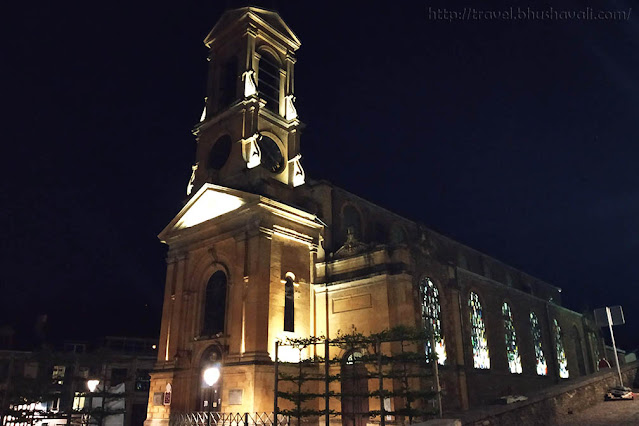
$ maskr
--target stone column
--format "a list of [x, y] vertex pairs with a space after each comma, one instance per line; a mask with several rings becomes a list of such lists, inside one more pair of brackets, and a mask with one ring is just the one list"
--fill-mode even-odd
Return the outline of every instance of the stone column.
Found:
[[271, 245], [270, 235], [260, 232], [252, 232], [248, 238], [248, 259], [249, 271], [245, 307], [245, 345], [243, 357], [244, 361], [263, 361], [270, 360], [268, 342], [269, 304]]

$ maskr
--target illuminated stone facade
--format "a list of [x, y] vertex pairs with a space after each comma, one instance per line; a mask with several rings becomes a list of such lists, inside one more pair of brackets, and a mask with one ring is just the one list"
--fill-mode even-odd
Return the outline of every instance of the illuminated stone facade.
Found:
[[[167, 273], [158, 362], [152, 378], [147, 425], [166, 423], [171, 412], [205, 411], [204, 401], [214, 401], [213, 409], [228, 413], [273, 412], [274, 341], [288, 337], [336, 336], [337, 331], [377, 332], [397, 325], [424, 326], [423, 312], [437, 312], [441, 334], [436, 350], [446, 357], [440, 369], [444, 394], [444, 410], [464, 409], [503, 395], [543, 388], [559, 381], [554, 320], [561, 325], [563, 346], [570, 378], [595, 371], [594, 341], [583, 316], [560, 306], [561, 290], [323, 181], [316, 182], [305, 177], [300, 154], [301, 125], [294, 107], [294, 66], [299, 40], [276, 13], [251, 7], [226, 12], [207, 37], [210, 65], [206, 108], [194, 132], [197, 138], [197, 167], [189, 184], [190, 200], [158, 237], [169, 246]], [[538, 319], [541, 342], [548, 374], [539, 375], [530, 317], [532, 311]], [[222, 374], [213, 398], [203, 386], [202, 371], [210, 365], [219, 365]], [[172, 388], [170, 405], [158, 404], [157, 396], [168, 388]], [[424, 300], [439, 300], [439, 310], [423, 307]], [[425, 298], [424, 282], [436, 287]], [[508, 305], [508, 325], [504, 319], [503, 304]], [[284, 351], [279, 354], [285, 359], [294, 356]], [[368, 408], [379, 408], [373, 399]]]

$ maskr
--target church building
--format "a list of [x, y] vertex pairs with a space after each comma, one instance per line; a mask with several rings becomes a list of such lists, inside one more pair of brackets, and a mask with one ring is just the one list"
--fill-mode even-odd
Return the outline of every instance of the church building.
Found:
[[[400, 325], [424, 328], [429, 320], [433, 327], [445, 411], [464, 410], [509, 394], [524, 394], [595, 372], [601, 346], [597, 332], [582, 315], [561, 306], [561, 289], [545, 282], [324, 181], [304, 174], [301, 140], [304, 128], [295, 108], [295, 63], [300, 40], [275, 11], [252, 7], [226, 11], [203, 41], [209, 50], [206, 107], [194, 131], [197, 142], [196, 162], [188, 188], [189, 201], [158, 236], [169, 248], [158, 360], [152, 374], [146, 426], [167, 425], [172, 414], [211, 410], [223, 413], [273, 412], [275, 342], [289, 337], [336, 336], [337, 330], [373, 333]], [[214, 386], [209, 387], [204, 372], [217, 367]], [[283, 351], [278, 355], [285, 360], [290, 355]]]

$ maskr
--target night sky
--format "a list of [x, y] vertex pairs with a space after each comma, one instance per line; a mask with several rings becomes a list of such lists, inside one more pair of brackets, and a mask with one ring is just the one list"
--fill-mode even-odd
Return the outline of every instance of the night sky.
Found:
[[[562, 288], [565, 306], [580, 312], [607, 305], [623, 305], [628, 324], [616, 328], [618, 343], [627, 350], [639, 346], [639, 277], [636, 272], [639, 253], [639, 4], [626, 1], [482, 2], [422, 1], [418, 2], [278, 2], [275, 6], [302, 42], [296, 69], [297, 110], [307, 127], [302, 136], [302, 163], [310, 179], [324, 179]], [[30, 334], [36, 314], [47, 313], [50, 341], [116, 335], [158, 336], [164, 284], [166, 248], [156, 237], [182, 206], [196, 146], [190, 130], [199, 119], [204, 102], [207, 50], [201, 42], [225, 9], [224, 1], [202, 2], [54, 2], [4, 6], [3, 15], [8, 24], [2, 47], [2, 101], [1, 258], [2, 262], [0, 324], [13, 324], [23, 337]], [[429, 19], [429, 7], [460, 11], [471, 6], [483, 11], [520, 8], [579, 10], [597, 5], [597, 9], [624, 11], [635, 5], [629, 20], [516, 20], [445, 21]]]

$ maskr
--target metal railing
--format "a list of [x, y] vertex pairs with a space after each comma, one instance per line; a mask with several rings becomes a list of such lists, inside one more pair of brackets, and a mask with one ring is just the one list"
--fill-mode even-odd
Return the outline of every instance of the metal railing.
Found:
[[274, 413], [270, 412], [240, 413], [200, 412], [191, 412], [189, 413], [171, 413], [169, 424], [171, 426], [289, 426], [289, 416], [277, 415], [277, 422], [275, 419]]

